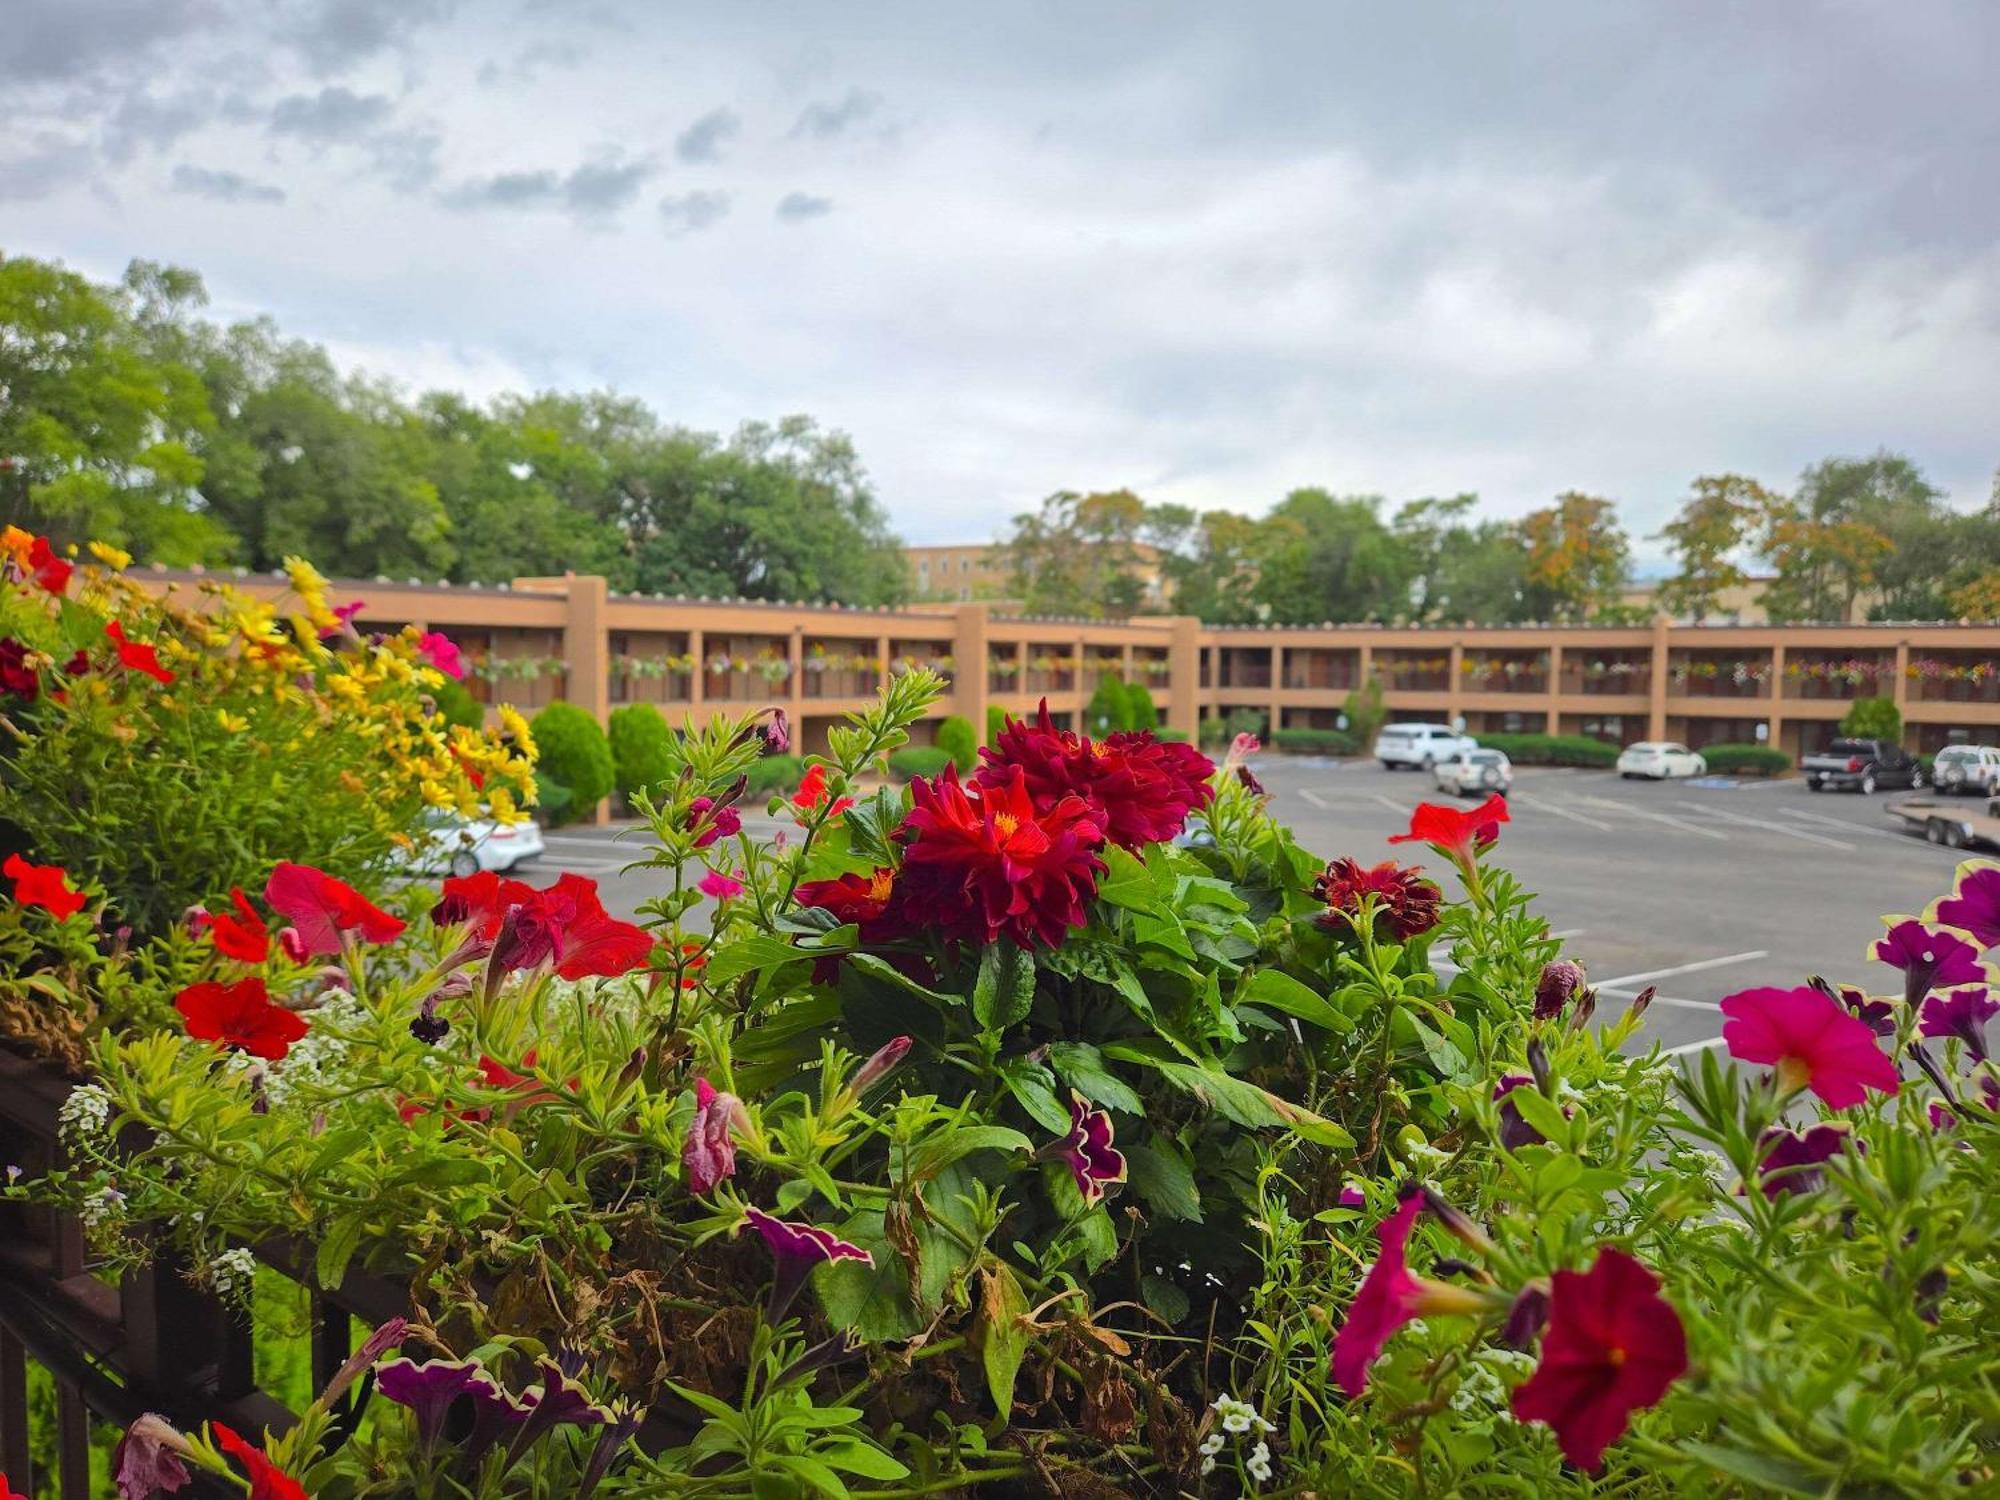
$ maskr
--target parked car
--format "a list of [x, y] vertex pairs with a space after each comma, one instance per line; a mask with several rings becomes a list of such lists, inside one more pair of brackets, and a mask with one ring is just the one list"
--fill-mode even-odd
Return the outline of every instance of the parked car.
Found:
[[1896, 743], [1880, 739], [1835, 739], [1824, 752], [1804, 757], [1800, 767], [1810, 791], [1819, 792], [1828, 788], [1853, 789], [1870, 796], [1880, 787], [1900, 786], [1915, 789], [1925, 784], [1920, 762]]
[[1438, 789], [1458, 795], [1488, 795], [1496, 792], [1504, 796], [1511, 792], [1512, 776], [1511, 763], [1505, 753], [1492, 749], [1481, 748], [1460, 752], [1437, 762], [1433, 769], [1434, 783]]
[[1475, 740], [1441, 724], [1412, 722], [1385, 725], [1379, 733], [1373, 748], [1374, 755], [1386, 769], [1409, 767], [1429, 769], [1443, 759], [1478, 748]]
[[448, 874], [464, 878], [482, 870], [511, 871], [524, 862], [547, 852], [540, 826], [533, 821], [505, 824], [489, 820], [474, 820], [446, 810], [434, 809], [425, 814], [415, 835], [417, 845], [406, 855], [405, 864], [411, 874]]
[[1705, 758], [1677, 742], [1637, 742], [1625, 748], [1617, 759], [1616, 769], [1623, 778], [1644, 777], [1657, 780], [1705, 775], [1707, 770]]
[[2000, 791], [2000, 749], [1985, 746], [1953, 745], [1940, 750], [1935, 759], [1930, 777], [1937, 792], [1944, 795], [1971, 794], [1990, 796]]

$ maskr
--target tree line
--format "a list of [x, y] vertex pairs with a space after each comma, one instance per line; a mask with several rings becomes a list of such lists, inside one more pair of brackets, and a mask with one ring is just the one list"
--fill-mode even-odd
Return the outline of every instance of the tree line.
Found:
[[1699, 621], [1725, 611], [1733, 591], [1763, 576], [1763, 609], [1777, 622], [1845, 621], [1859, 611], [1875, 620], [2000, 618], [2000, 480], [1987, 507], [1971, 514], [1954, 510], [1909, 457], [1885, 451], [1864, 458], [1829, 458], [1807, 469], [1790, 494], [1734, 474], [1697, 477], [1673, 519], [1656, 535], [1674, 564], [1651, 604], [1627, 603], [1632, 543], [1611, 500], [1571, 490], [1514, 521], [1478, 516], [1476, 494], [1415, 499], [1392, 507], [1380, 496], [1339, 496], [1318, 488], [1295, 489], [1263, 517], [1147, 502], [1129, 490], [1084, 494], [1062, 491], [1015, 519], [1003, 543], [1015, 593], [1034, 613], [1118, 615], [1144, 607], [1144, 574], [1157, 569], [1173, 609], [1216, 623], [1640, 623], [1658, 609]]
[[445, 391], [406, 397], [386, 381], [341, 373], [321, 346], [283, 336], [267, 318], [222, 326], [202, 316], [206, 291], [194, 272], [137, 260], [116, 286], [98, 285], [54, 262], [0, 258], [0, 521], [50, 533], [59, 543], [101, 538], [158, 563], [276, 567], [287, 554], [306, 555], [328, 574], [489, 583], [568, 570], [605, 574], [616, 589], [863, 604], [896, 603], [908, 595], [907, 564], [849, 438], [802, 417], [746, 424], [728, 438], [668, 424], [638, 400], [602, 392], [505, 395], [483, 405]]

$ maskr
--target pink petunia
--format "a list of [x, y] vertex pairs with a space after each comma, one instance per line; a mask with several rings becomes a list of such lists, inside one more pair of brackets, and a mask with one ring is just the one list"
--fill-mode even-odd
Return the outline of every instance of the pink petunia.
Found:
[[711, 869], [707, 871], [697, 885], [698, 890], [710, 898], [719, 901], [729, 900], [740, 895], [745, 888], [743, 881], [735, 876]]
[[423, 634], [418, 640], [417, 651], [426, 663], [449, 678], [458, 680], [464, 677], [464, 667], [460, 649], [451, 639], [442, 633], [433, 631]]
[[1900, 1086], [1895, 1066], [1879, 1047], [1873, 1030], [1823, 993], [1811, 987], [1788, 989], [1765, 987], [1740, 992], [1722, 1000], [1720, 1008], [1727, 1021], [1722, 1036], [1733, 1058], [1773, 1066], [1783, 1089], [1809, 1088], [1830, 1108], [1844, 1108], [1861, 1103], [1870, 1087], [1894, 1095]]
[[1358, 1397], [1366, 1389], [1368, 1368], [1377, 1360], [1390, 1337], [1409, 1322], [1424, 1314], [1479, 1313], [1488, 1309], [1488, 1302], [1475, 1292], [1413, 1275], [1406, 1264], [1406, 1245], [1414, 1223], [1425, 1203], [1420, 1193], [1410, 1192], [1391, 1216], [1376, 1227], [1382, 1251], [1365, 1276], [1335, 1339], [1330, 1368], [1334, 1380], [1351, 1397]]

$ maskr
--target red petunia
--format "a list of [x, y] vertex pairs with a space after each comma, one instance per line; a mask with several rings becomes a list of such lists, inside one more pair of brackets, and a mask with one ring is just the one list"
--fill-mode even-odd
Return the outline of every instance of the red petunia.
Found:
[[12, 637], [0, 637], [0, 692], [20, 697], [31, 702], [38, 697], [40, 690], [39, 672], [28, 664], [28, 648]]
[[241, 888], [231, 890], [231, 901], [238, 915], [212, 915], [207, 922], [208, 936], [216, 950], [226, 956], [248, 964], [262, 964], [269, 957], [270, 939], [266, 926]]
[[534, 899], [536, 891], [527, 883], [501, 876], [494, 871], [483, 870], [470, 877], [451, 877], [444, 880], [439, 901], [431, 909], [430, 920], [439, 927], [469, 924], [473, 935], [490, 942], [496, 938], [508, 910]]
[[1635, 1258], [1609, 1247], [1601, 1249], [1588, 1273], [1560, 1270], [1554, 1273], [1548, 1326], [1539, 1367], [1513, 1392], [1512, 1407], [1518, 1420], [1544, 1422], [1554, 1429], [1565, 1457], [1580, 1469], [1595, 1470], [1605, 1449], [1626, 1431], [1632, 1412], [1655, 1405], [1687, 1368], [1686, 1340], [1681, 1320], [1672, 1305], [1659, 1295], [1660, 1281]]
[[0, 871], [15, 882], [14, 898], [21, 906], [40, 906], [59, 920], [65, 920], [82, 909], [86, 903], [86, 897], [70, 887], [68, 874], [61, 866], [32, 864], [17, 853], [9, 855]]
[[[792, 806], [802, 813], [810, 813], [818, 810], [826, 801], [828, 794], [826, 767], [816, 763], [805, 772], [798, 789], [790, 799]], [[843, 797], [833, 803], [828, 817], [838, 816], [853, 806], [853, 798]]]
[[309, 1026], [299, 1015], [270, 1001], [264, 979], [252, 976], [226, 985], [212, 980], [198, 983], [180, 991], [174, 1002], [191, 1037], [242, 1050], [254, 1056], [274, 1061], [284, 1058], [292, 1043], [306, 1035]]
[[654, 940], [644, 928], [610, 917], [599, 899], [595, 880], [575, 874], [564, 874], [548, 889], [535, 891], [508, 912], [496, 937], [493, 962], [502, 971], [530, 969], [550, 960], [558, 976], [573, 980], [590, 976], [615, 977], [647, 966]]
[[1389, 837], [1389, 843], [1421, 842], [1429, 845], [1464, 867], [1475, 855], [1497, 842], [1500, 824], [1510, 821], [1506, 799], [1497, 793], [1469, 811], [1428, 803], [1420, 804], [1413, 812], [1408, 832]]
[[51, 594], [61, 595], [65, 593], [74, 569], [73, 563], [55, 553], [46, 536], [36, 536], [30, 546], [27, 562], [27, 571], [37, 584]]
[[1440, 889], [1413, 869], [1401, 867], [1391, 860], [1365, 868], [1349, 857], [1335, 858], [1312, 884], [1311, 895], [1326, 903], [1327, 911], [1314, 919], [1317, 925], [1336, 932], [1349, 931], [1359, 919], [1365, 899], [1373, 897], [1373, 935], [1382, 940], [1405, 941], [1431, 930], [1440, 921]]
[[106, 623], [105, 634], [116, 644], [116, 653], [121, 664], [128, 669], [148, 675], [164, 686], [176, 680], [176, 674], [162, 665], [153, 644], [129, 640], [120, 622], [114, 619]]
[[365, 943], [380, 944], [391, 942], [403, 932], [406, 923], [375, 906], [354, 887], [313, 867], [286, 862], [276, 865], [264, 889], [267, 903], [290, 921], [296, 938], [286, 951], [306, 956], [337, 955], [343, 950], [342, 932], [355, 931]]
[[1783, 1089], [1810, 1088], [1829, 1108], [1844, 1108], [1861, 1103], [1870, 1087], [1894, 1095], [1900, 1085], [1894, 1063], [1881, 1051], [1871, 1028], [1821, 991], [1807, 986], [1786, 990], [1764, 986], [1725, 997], [1719, 1008], [1728, 1020], [1722, 1035], [1731, 1055], [1739, 1060], [1774, 1066]]
[[1333, 1379], [1351, 1397], [1359, 1397], [1367, 1386], [1367, 1373], [1392, 1335], [1411, 1321], [1425, 1314], [1478, 1314], [1489, 1305], [1478, 1293], [1410, 1273], [1406, 1258], [1407, 1241], [1425, 1201], [1419, 1191], [1407, 1191], [1394, 1214], [1376, 1225], [1381, 1252], [1368, 1270], [1336, 1336], [1330, 1364]]
[[1035, 723], [1012, 719], [997, 737], [996, 745], [981, 751], [984, 762], [971, 779], [981, 787], [1004, 786], [1018, 769], [1037, 808], [1050, 809], [1068, 795], [1083, 798], [1109, 842], [1128, 849], [1172, 839], [1181, 831], [1190, 812], [1206, 806], [1213, 797], [1214, 764], [1189, 744], [1162, 741], [1149, 732], [1117, 732], [1098, 742], [1055, 726], [1045, 698]]
[[1095, 896], [1097, 878], [1107, 868], [1094, 852], [1105, 835], [1082, 797], [1066, 796], [1045, 811], [1038, 811], [1017, 766], [1004, 784], [961, 786], [955, 768], [948, 766], [936, 779], [912, 781], [914, 804], [898, 834], [910, 841], [899, 883], [903, 915], [914, 927], [933, 926], [946, 938], [986, 945], [1004, 934], [1022, 946], [1057, 946], [1068, 931], [1086, 924], [1086, 903]]
[[209, 1424], [217, 1446], [224, 1452], [235, 1459], [246, 1469], [250, 1482], [249, 1500], [311, 1500], [301, 1483], [271, 1462], [260, 1449], [253, 1447], [228, 1426], [218, 1421]]

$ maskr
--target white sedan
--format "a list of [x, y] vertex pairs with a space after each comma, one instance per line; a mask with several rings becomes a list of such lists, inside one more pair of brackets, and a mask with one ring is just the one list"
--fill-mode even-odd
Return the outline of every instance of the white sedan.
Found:
[[1512, 775], [1511, 764], [1507, 756], [1499, 750], [1477, 748], [1458, 752], [1436, 762], [1433, 768], [1434, 783], [1438, 789], [1460, 795], [1489, 795], [1496, 792], [1505, 795], [1511, 791]]
[[1705, 759], [1682, 744], [1671, 742], [1640, 742], [1629, 746], [1618, 757], [1616, 768], [1622, 778], [1642, 777], [1658, 780], [1706, 775], [1707, 767]]
[[405, 858], [411, 873], [438, 874], [466, 877], [483, 870], [508, 871], [547, 852], [540, 826], [532, 820], [514, 823], [469, 819], [448, 810], [427, 811], [415, 835], [417, 843]]

